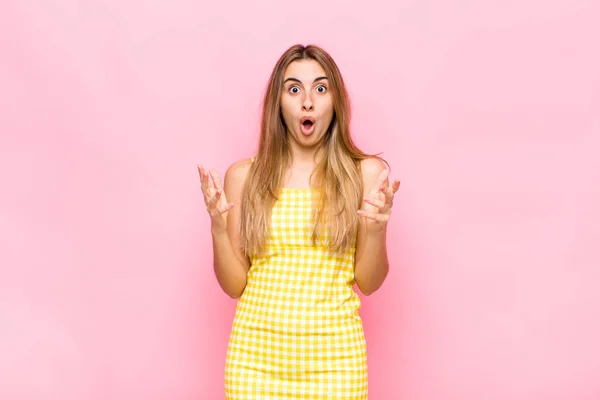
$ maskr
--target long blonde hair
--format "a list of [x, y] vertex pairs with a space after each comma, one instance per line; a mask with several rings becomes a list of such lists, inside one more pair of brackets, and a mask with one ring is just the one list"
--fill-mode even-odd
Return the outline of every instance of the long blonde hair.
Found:
[[353, 245], [358, 226], [358, 216], [356, 212], [362, 205], [363, 191], [363, 182], [360, 167], [360, 161], [373, 156], [385, 162], [380, 156], [363, 153], [353, 142], [349, 132], [350, 108], [347, 91], [339, 69], [330, 55], [320, 47], [313, 45], [294, 45], [283, 54], [275, 65], [269, 80], [263, 104], [261, 128], [258, 151], [247, 176], [242, 196], [240, 234], [241, 245], [247, 255], [258, 254], [263, 250], [270, 231], [272, 207], [279, 198], [278, 193], [287, 169], [291, 166], [292, 158], [287, 131], [281, 112], [281, 97], [283, 85], [284, 73], [289, 64], [295, 61], [308, 59], [317, 61], [324, 70], [329, 81], [333, 104], [334, 114], [331, 124], [324, 137], [322, 153], [313, 173], [315, 183], [312, 187], [320, 189], [314, 205], [314, 227], [312, 235], [313, 244], [326, 230], [328, 234], [327, 246], [333, 252], [339, 253], [349, 249]]

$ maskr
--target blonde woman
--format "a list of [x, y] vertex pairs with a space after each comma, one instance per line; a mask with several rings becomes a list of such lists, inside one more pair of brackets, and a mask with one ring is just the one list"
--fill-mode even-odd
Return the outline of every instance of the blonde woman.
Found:
[[218, 282], [225, 293], [238, 300], [226, 357], [225, 384], [226, 398], [230, 400], [255, 399], [367, 399], [368, 386], [366, 346], [360, 314], [360, 299], [353, 288], [355, 284], [364, 295], [372, 294], [382, 285], [389, 271], [386, 246], [386, 227], [391, 214], [394, 196], [400, 185], [399, 180], [389, 184], [387, 163], [376, 155], [364, 154], [352, 141], [349, 129], [350, 112], [347, 92], [339, 69], [329, 54], [320, 47], [295, 45], [288, 49], [277, 62], [271, 75], [264, 101], [258, 153], [254, 156], [234, 163], [226, 170], [223, 183], [216, 171], [198, 166], [206, 208], [210, 215], [214, 254], [214, 269]]

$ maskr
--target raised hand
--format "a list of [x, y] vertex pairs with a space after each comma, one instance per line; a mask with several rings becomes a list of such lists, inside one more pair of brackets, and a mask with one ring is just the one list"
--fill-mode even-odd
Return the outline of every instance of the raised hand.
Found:
[[384, 169], [377, 178], [377, 182], [364, 199], [363, 207], [357, 211], [358, 214], [367, 218], [373, 223], [380, 224], [386, 224], [389, 219], [391, 214], [394, 196], [400, 186], [400, 180], [395, 180], [390, 187], [386, 183], [389, 173], [389, 169]]
[[223, 216], [224, 213], [228, 211], [233, 207], [234, 203], [228, 203], [223, 188], [221, 179], [217, 172], [213, 169], [206, 171], [201, 164], [197, 167], [200, 175], [201, 186], [207, 211], [208, 211], [214, 223], [225, 223]]

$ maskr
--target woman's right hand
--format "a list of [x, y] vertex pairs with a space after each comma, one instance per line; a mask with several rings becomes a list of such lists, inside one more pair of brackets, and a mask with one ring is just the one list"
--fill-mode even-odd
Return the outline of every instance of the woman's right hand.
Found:
[[208, 211], [212, 219], [213, 227], [225, 229], [226, 227], [226, 222], [223, 214], [230, 210], [235, 205], [232, 203], [228, 203], [223, 188], [221, 179], [214, 169], [207, 171], [199, 164], [198, 168], [200, 176], [201, 186], [207, 211]]

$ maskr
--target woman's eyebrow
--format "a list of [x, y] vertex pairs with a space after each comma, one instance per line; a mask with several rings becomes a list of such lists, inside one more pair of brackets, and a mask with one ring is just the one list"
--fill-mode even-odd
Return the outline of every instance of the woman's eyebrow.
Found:
[[[293, 77], [288, 77], [290, 78], [285, 79], [284, 84], [289, 81], [294, 81], [299, 83], [303, 83], [298, 79]], [[313, 83], [321, 80], [325, 80], [328, 78], [325, 76], [321, 76], [314, 79]]]

